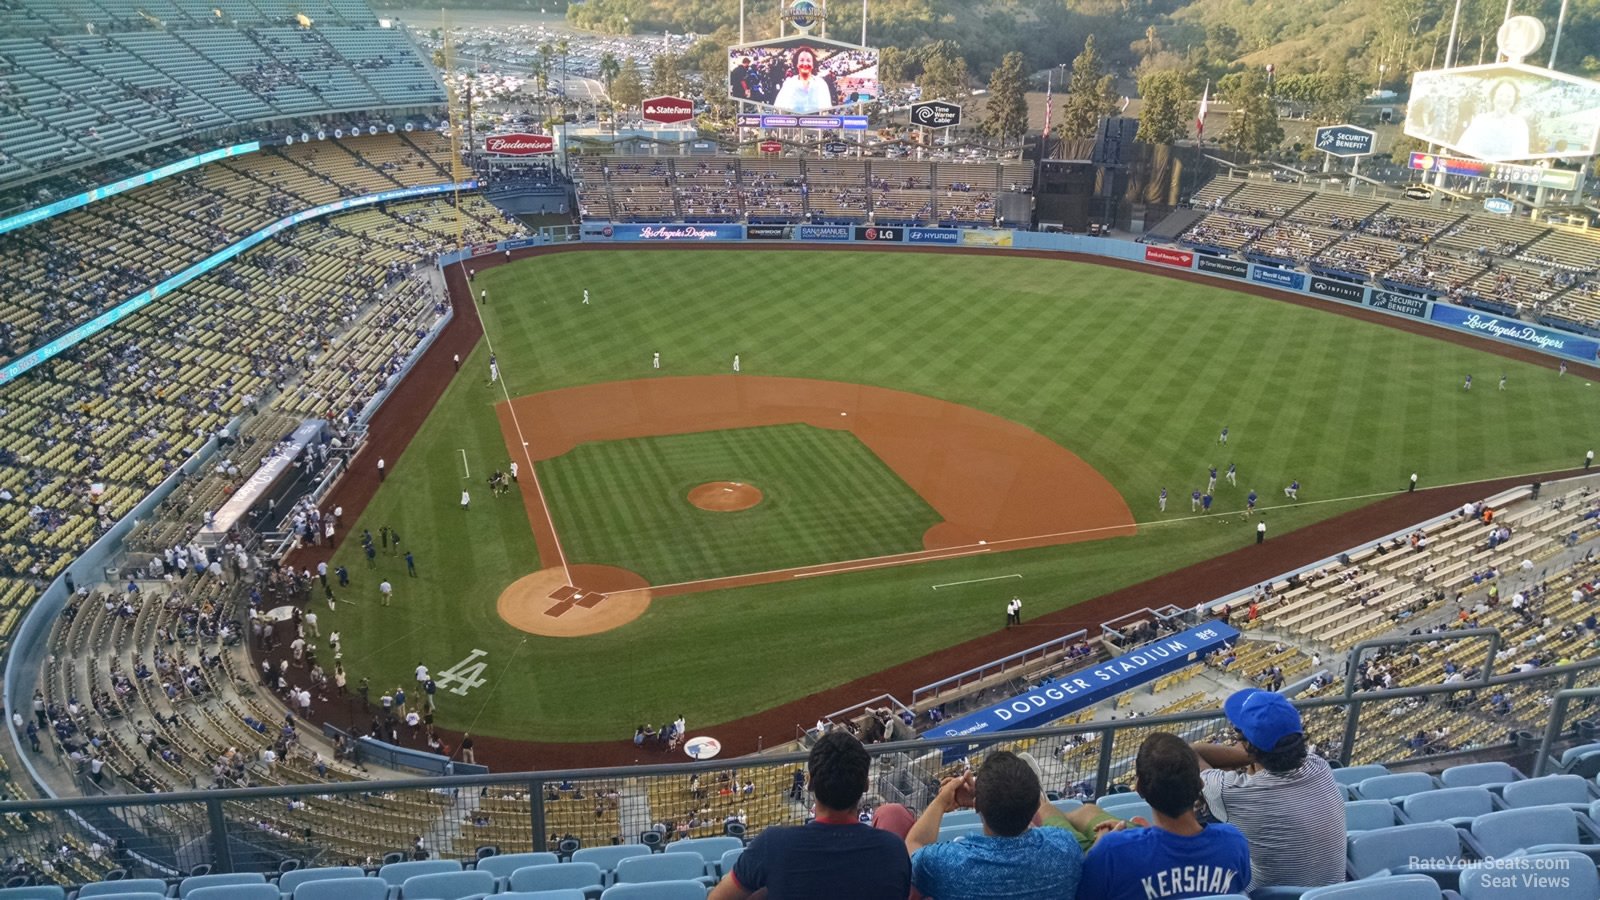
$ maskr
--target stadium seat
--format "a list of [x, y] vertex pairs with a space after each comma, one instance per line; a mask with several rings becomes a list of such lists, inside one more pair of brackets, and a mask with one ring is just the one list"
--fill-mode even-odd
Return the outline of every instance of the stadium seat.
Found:
[[518, 869], [512, 873], [509, 884], [513, 892], [532, 891], [543, 891], [567, 888], [576, 888], [587, 893], [597, 893], [603, 890], [603, 873], [596, 864], [588, 862], [570, 862], [551, 865], [530, 866]]
[[1396, 806], [1388, 800], [1362, 800], [1345, 802], [1347, 834], [1381, 828], [1388, 828], [1400, 823], [1396, 815]]
[[224, 874], [215, 874], [193, 875], [183, 879], [179, 886], [177, 896], [182, 900], [187, 900], [190, 893], [196, 890], [213, 887], [259, 884], [266, 884], [266, 878], [261, 873], [226, 873]]
[[1505, 762], [1497, 761], [1454, 766], [1446, 769], [1441, 773], [1439, 780], [1447, 788], [1474, 786], [1497, 786], [1526, 779], [1522, 773]]
[[605, 890], [600, 900], [705, 900], [707, 893], [705, 885], [697, 881], [668, 881], [639, 884], [619, 884]]
[[284, 898], [291, 898], [300, 885], [316, 881], [345, 879], [366, 877], [363, 868], [352, 866], [330, 867], [304, 868], [284, 873], [277, 879], [277, 886], [280, 893]]
[[1600, 895], [1600, 877], [1592, 860], [1582, 853], [1558, 852], [1529, 857], [1528, 865], [1519, 865], [1516, 859], [1502, 861], [1494, 866], [1472, 866], [1461, 873], [1459, 894], [1463, 900], [1592, 900]]
[[1509, 808], [1525, 808], [1537, 806], [1566, 805], [1576, 809], [1586, 810], [1594, 798], [1589, 790], [1589, 782], [1576, 775], [1553, 775], [1507, 784], [1500, 792]]
[[78, 898], [100, 897], [113, 894], [134, 893], [156, 893], [164, 896], [167, 891], [167, 883], [161, 879], [149, 878], [94, 882], [85, 884], [79, 889]]
[[1462, 859], [1460, 832], [1444, 821], [1402, 825], [1362, 832], [1348, 837], [1349, 867], [1351, 875], [1359, 880], [1383, 871], [1404, 868], [1413, 858], [1436, 859]]
[[129, 893], [100, 894], [94, 895], [94, 900], [167, 900], [165, 893], [147, 892], [131, 892]]
[[406, 879], [417, 875], [447, 873], [461, 871], [463, 867], [459, 861], [438, 859], [434, 860], [424, 860], [404, 861], [386, 864], [379, 868], [378, 876], [388, 887], [388, 896], [392, 899], [397, 897], [401, 886]]
[[511, 875], [516, 869], [530, 866], [556, 864], [560, 861], [554, 852], [526, 852], [528, 853], [504, 854], [479, 860], [475, 867], [477, 871], [485, 871], [495, 876], [498, 890], [504, 891]]
[[1457, 826], [1467, 826], [1474, 818], [1497, 810], [1493, 794], [1483, 786], [1464, 786], [1423, 792], [1406, 797], [1400, 804], [1400, 812], [1404, 821], [1412, 823], [1442, 821]]
[[647, 846], [640, 844], [605, 846], [579, 849], [571, 857], [571, 862], [584, 862], [593, 863], [602, 870], [604, 884], [615, 883], [617, 867], [622, 860], [633, 857], [651, 855], [652, 851]]
[[263, 883], [258, 884], [226, 884], [197, 888], [190, 892], [188, 900], [282, 900], [275, 885]]
[[704, 863], [693, 855], [681, 854], [652, 854], [648, 856], [630, 858], [622, 860], [615, 871], [615, 883], [636, 883], [670, 881], [698, 880], [709, 885], [715, 883], [716, 877], [704, 874]]
[[[1080, 808], [1084, 805], [1082, 801], [1075, 799], [1058, 799], [1052, 801], [1052, 805], [1059, 811], [1065, 814], [1070, 813]], [[948, 815], [944, 821], [948, 821]], [[976, 815], [974, 810], [974, 816]]]
[[[1478, 817], [1464, 834], [1475, 854], [1481, 858], [1500, 858], [1520, 852], [1546, 852], [1554, 850], [1568, 850], [1600, 853], [1600, 839], [1586, 817], [1566, 806], [1552, 806], [1506, 809]], [[1581, 843], [1586, 839], [1590, 842], [1586, 846]]]
[[940, 827], [937, 841], [941, 843], [959, 840], [971, 836], [983, 834], [983, 827], [981, 823], [967, 823], [951, 827]]
[[1376, 776], [1365, 779], [1355, 784], [1353, 789], [1356, 799], [1373, 799], [1396, 800], [1415, 793], [1434, 789], [1438, 785], [1433, 776], [1420, 772], [1409, 772]]
[[724, 875], [732, 870], [738, 859], [743, 854], [743, 848], [735, 848], [727, 851], [723, 854], [718, 863], [718, 869], [719, 875]]
[[973, 810], [956, 810], [942, 817], [940, 824], [941, 828], [947, 828], [975, 823], [980, 821], [977, 812]]
[[495, 896], [495, 900], [587, 900], [587, 896], [582, 890], [574, 889], [556, 889], [558, 890], [519, 892], [503, 892]]
[[1443, 894], [1438, 884], [1426, 875], [1416, 874], [1401, 874], [1315, 888], [1301, 894], [1301, 900], [1440, 900]]
[[65, 900], [65, 891], [62, 887], [55, 885], [36, 885], [0, 889], [0, 900]]
[[1559, 758], [1559, 765], [1564, 770], [1583, 757], [1591, 754], [1600, 753], [1600, 742], [1579, 745], [1565, 750]]
[[741, 848], [745, 845], [739, 839], [725, 836], [681, 840], [667, 846], [667, 853], [696, 853], [701, 857], [705, 874], [721, 875], [717, 870], [722, 854], [731, 849]]
[[1386, 766], [1375, 764], [1367, 764], [1333, 769], [1332, 773], [1336, 782], [1347, 787], [1351, 787], [1368, 778], [1390, 774]]
[[380, 878], [371, 877], [358, 879], [332, 879], [300, 883], [296, 888], [293, 900], [385, 900], [389, 892], [389, 886]]
[[401, 900], [461, 900], [468, 897], [487, 895], [495, 892], [496, 880], [492, 873], [473, 871], [454, 871], [412, 876], [403, 882], [401, 890]]

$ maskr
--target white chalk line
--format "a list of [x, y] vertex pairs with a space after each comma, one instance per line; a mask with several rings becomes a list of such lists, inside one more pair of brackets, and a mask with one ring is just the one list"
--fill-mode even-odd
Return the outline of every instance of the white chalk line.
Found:
[[942, 587], [949, 587], [980, 583], [1014, 578], [1017, 579], [1022, 579], [1023, 575], [1016, 573], [1011, 574], [995, 576], [984, 578], [931, 585], [932, 589], [936, 591]]

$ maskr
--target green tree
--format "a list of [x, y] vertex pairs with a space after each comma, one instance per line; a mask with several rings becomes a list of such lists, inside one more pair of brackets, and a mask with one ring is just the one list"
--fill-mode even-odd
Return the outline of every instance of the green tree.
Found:
[[1006, 143], [1019, 141], [1026, 135], [1028, 127], [1028, 108], [1025, 95], [1026, 87], [1023, 54], [1013, 51], [1004, 56], [1000, 65], [991, 75], [983, 120], [980, 126], [982, 133]]
[[687, 86], [686, 78], [680, 66], [678, 56], [662, 52], [651, 59], [650, 90], [658, 95], [680, 95], [684, 93]]
[[915, 67], [915, 61], [913, 56], [897, 47], [890, 46], [881, 48], [879, 60], [879, 76], [881, 81], [888, 83], [899, 83], [912, 80]]
[[598, 69], [600, 79], [608, 92], [611, 90], [613, 83], [621, 69], [621, 64], [613, 53], [606, 51], [599, 60]]
[[636, 111], [644, 97], [643, 78], [635, 62], [631, 58], [623, 62], [609, 92], [614, 105], [622, 108]]
[[1142, 101], [1137, 140], [1154, 144], [1172, 144], [1188, 136], [1189, 124], [1198, 112], [1192, 83], [1186, 73], [1173, 70], [1156, 70], [1142, 75], [1137, 84]]
[[1109, 115], [1116, 109], [1116, 99], [1112, 90], [1113, 78], [1107, 71], [1096, 47], [1094, 35], [1090, 33], [1083, 50], [1072, 63], [1071, 75], [1061, 102], [1060, 128], [1062, 136], [1069, 138], [1081, 138], [1092, 137], [1101, 118]]
[[942, 99], [958, 103], [965, 101], [970, 95], [971, 78], [965, 58], [960, 55], [959, 48], [947, 41], [939, 41], [928, 49], [922, 64], [922, 74], [918, 82], [923, 99]]
[[1226, 78], [1219, 84], [1222, 101], [1230, 106], [1229, 123], [1221, 138], [1222, 144], [1230, 149], [1256, 157], [1263, 156], [1280, 145], [1284, 138], [1273, 101], [1267, 94], [1267, 82], [1264, 70], [1258, 67], [1251, 67]]

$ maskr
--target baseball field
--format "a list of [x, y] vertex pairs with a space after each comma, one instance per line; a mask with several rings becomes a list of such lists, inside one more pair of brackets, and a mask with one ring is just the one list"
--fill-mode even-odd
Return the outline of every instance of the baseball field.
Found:
[[[1270, 538], [1393, 495], [1415, 470], [1426, 487], [1571, 467], [1592, 439], [1577, 411], [1596, 401], [1583, 379], [1480, 349], [1220, 287], [1060, 259], [881, 252], [674, 250], [558, 252], [477, 272], [484, 334], [350, 533], [393, 528], [416, 559], [416, 575], [381, 549], [371, 569], [355, 538], [335, 554], [353, 580], [321, 628], [340, 631], [351, 684], [366, 676], [374, 691], [412, 683], [419, 662], [439, 681], [437, 724], [482, 735], [542, 742], [625, 741], [639, 724], [686, 716], [692, 734], [1002, 629], [1006, 601], [1020, 595], [1028, 620], [1254, 543], [1256, 523], [1242, 516], [1247, 491], [1258, 491]], [[1219, 479], [1210, 515], [1190, 512], [1190, 493], [1233, 462], [1238, 485]], [[487, 479], [516, 461], [519, 479], [496, 496]], [[380, 605], [380, 580], [394, 584], [392, 605]], [[1162, 601], [1187, 606], [1208, 596], [1171, 596]], [[1298, 503], [1282, 490], [1298, 479]]]

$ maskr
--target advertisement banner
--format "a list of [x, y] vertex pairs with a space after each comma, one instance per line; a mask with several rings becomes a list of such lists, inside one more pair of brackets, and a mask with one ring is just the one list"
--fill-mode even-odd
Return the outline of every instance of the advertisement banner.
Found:
[[1600, 343], [1596, 339], [1578, 336], [1546, 327], [1499, 317], [1444, 303], [1435, 303], [1429, 317], [1433, 321], [1466, 331], [1588, 362], [1594, 361], [1600, 354]]
[[1366, 287], [1342, 281], [1313, 276], [1310, 281], [1308, 289], [1312, 294], [1357, 304], [1361, 304], [1365, 300]]
[[931, 228], [921, 228], [914, 227], [905, 229], [907, 242], [916, 243], [954, 245], [961, 243], [961, 233], [955, 229]]
[[640, 116], [643, 120], [661, 124], [676, 124], [689, 121], [694, 118], [694, 105], [691, 99], [669, 95], [650, 98], [641, 102]]
[[747, 225], [746, 230], [746, 240], [793, 240], [795, 226], [789, 225]]
[[849, 241], [852, 237], [851, 227], [847, 226], [821, 225], [799, 225], [796, 233], [799, 240], [836, 241]]
[[905, 229], [897, 227], [875, 226], [866, 226], [854, 228], [854, 239], [860, 241], [883, 242], [897, 242], [902, 240]]
[[1196, 257], [1197, 263], [1197, 268], [1201, 271], [1243, 279], [1248, 277], [1248, 264], [1242, 261], [1199, 253]]
[[1368, 304], [1374, 308], [1381, 309], [1417, 318], [1426, 317], [1427, 303], [1425, 299], [1388, 291], [1373, 290], [1368, 300]]
[[841, 108], [875, 102], [879, 97], [879, 55], [876, 49], [805, 35], [800, 35], [728, 47], [727, 65], [729, 97], [798, 116], [813, 116]]
[[1194, 254], [1186, 251], [1180, 251], [1162, 247], [1148, 246], [1145, 250], [1145, 261], [1186, 268], [1192, 267], [1194, 260]]
[[1414, 73], [1404, 128], [1405, 134], [1484, 162], [1521, 161], [1543, 158], [1573, 158], [1594, 155], [1600, 133], [1600, 82], [1519, 63], [1495, 63]]
[[1266, 266], [1255, 265], [1251, 266], [1251, 280], [1267, 285], [1299, 291], [1304, 289], [1306, 278], [1303, 273]]
[[960, 243], [965, 246], [1010, 247], [1014, 244], [1012, 232], [992, 230], [975, 229], [960, 231]]
[[608, 227], [610, 239], [618, 241], [675, 241], [688, 243], [705, 241], [742, 240], [744, 236], [743, 226], [732, 224], [682, 225], [614, 224]]

